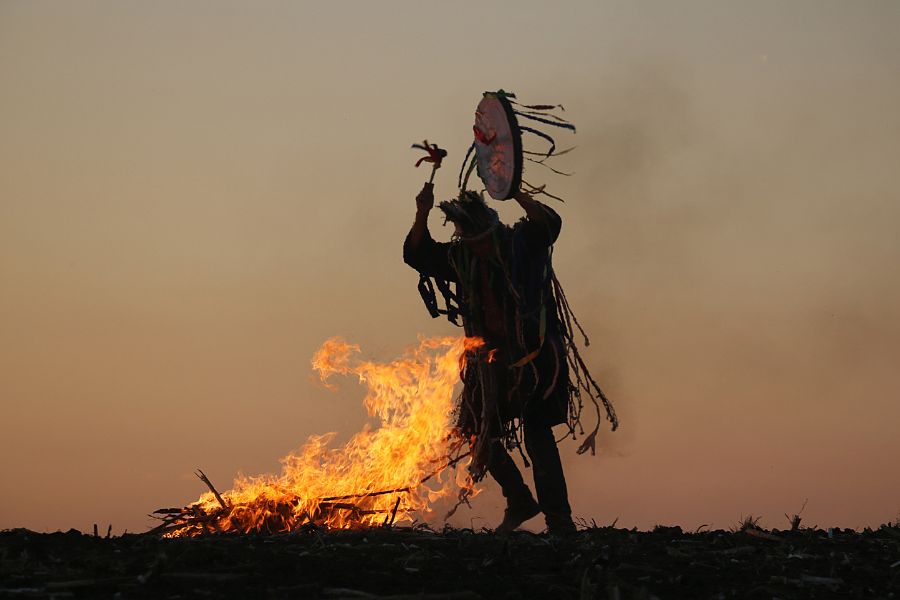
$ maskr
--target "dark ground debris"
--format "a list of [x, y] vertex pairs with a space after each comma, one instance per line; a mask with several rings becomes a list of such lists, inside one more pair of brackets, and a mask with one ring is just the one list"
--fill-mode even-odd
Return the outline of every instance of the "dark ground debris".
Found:
[[685, 533], [678, 527], [659, 527], [649, 532], [609, 528], [589, 528], [565, 540], [520, 531], [506, 538], [487, 532], [448, 529], [442, 532], [398, 527], [357, 532], [325, 532], [313, 529], [284, 535], [225, 535], [169, 540], [131, 534], [109, 539], [77, 532], [42, 534], [20, 529], [0, 532], [0, 598], [353, 598], [415, 598], [458, 600], [481, 598], [600, 598], [604, 599], [659, 598], [900, 598], [900, 527], [884, 526], [876, 530], [812, 530], [764, 532], [758, 529]]

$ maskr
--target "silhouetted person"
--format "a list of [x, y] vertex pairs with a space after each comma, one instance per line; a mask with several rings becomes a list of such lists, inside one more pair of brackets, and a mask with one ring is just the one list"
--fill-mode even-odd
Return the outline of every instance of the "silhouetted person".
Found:
[[[448, 243], [435, 242], [427, 228], [427, 218], [434, 205], [433, 186], [427, 183], [416, 198], [416, 218], [403, 246], [404, 261], [425, 277], [435, 277], [449, 304], [456, 303], [467, 337], [483, 337], [485, 346], [470, 356], [463, 377], [464, 387], [458, 423], [464, 435], [474, 437], [472, 470], [477, 481], [486, 470], [500, 484], [507, 503], [504, 519], [496, 531], [509, 532], [542, 511], [551, 534], [566, 534], [574, 531], [564, 474], [551, 426], [566, 423], [570, 416], [570, 384], [566, 352], [553, 287], [551, 249], [561, 230], [561, 220], [555, 211], [520, 191], [513, 197], [525, 211], [525, 217], [511, 227], [501, 223], [496, 211], [486, 205], [481, 195], [468, 191], [455, 200], [441, 202], [439, 207], [456, 230]], [[531, 461], [538, 501], [536, 502], [507, 450], [518, 446], [521, 440]], [[456, 283], [456, 293], [450, 292], [447, 283]]]

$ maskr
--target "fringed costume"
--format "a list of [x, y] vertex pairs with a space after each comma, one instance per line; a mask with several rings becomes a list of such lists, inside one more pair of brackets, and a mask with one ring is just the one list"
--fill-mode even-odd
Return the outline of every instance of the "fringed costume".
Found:
[[[463, 230], [482, 232], [471, 236], [458, 236], [449, 243], [438, 243], [427, 233], [415, 248], [408, 237], [404, 246], [404, 261], [421, 273], [419, 289], [433, 317], [445, 314], [452, 323], [463, 326], [467, 337], [481, 337], [486, 344], [472, 351], [461, 376], [465, 385], [459, 403], [458, 424], [463, 434], [473, 439], [473, 478], [480, 479], [487, 470], [500, 484], [511, 506], [532, 498], [506, 449], [526, 450], [533, 464], [538, 498], [550, 526], [554, 519], [571, 522], [565, 482], [551, 426], [567, 423], [571, 435], [583, 434], [580, 423], [585, 396], [604, 405], [613, 429], [618, 425], [615, 412], [586, 369], [575, 344], [573, 326], [578, 327], [552, 269], [552, 247], [561, 230], [561, 219], [554, 210], [540, 203], [540, 218], [524, 218], [511, 227], [502, 224], [480, 196], [469, 191], [460, 199], [440, 204], [448, 220], [461, 225]], [[597, 405], [598, 424], [586, 438], [579, 452], [594, 448], [600, 413]], [[444, 307], [439, 304], [435, 287], [444, 299]]]

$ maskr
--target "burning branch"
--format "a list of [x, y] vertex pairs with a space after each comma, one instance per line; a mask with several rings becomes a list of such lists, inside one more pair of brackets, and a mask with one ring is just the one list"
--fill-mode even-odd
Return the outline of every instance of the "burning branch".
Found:
[[223, 509], [228, 509], [227, 505], [217, 490], [202, 470], [198, 469], [195, 474], [200, 480], [204, 482], [213, 494]]

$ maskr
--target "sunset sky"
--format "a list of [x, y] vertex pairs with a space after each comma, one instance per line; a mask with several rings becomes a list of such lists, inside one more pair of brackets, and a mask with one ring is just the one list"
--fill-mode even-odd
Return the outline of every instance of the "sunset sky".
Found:
[[[531, 168], [525, 178], [567, 199], [552, 205], [564, 219], [553, 262], [575, 311], [593, 339], [584, 356], [620, 412], [621, 430], [603, 436], [599, 457], [577, 456], [571, 439], [560, 444], [575, 517], [627, 526], [732, 527], [742, 515], [762, 515], [762, 525], [782, 528], [807, 498], [805, 525], [871, 527], [900, 517], [900, 40], [900, 3], [893, 1], [394, 2], [2, 1], [0, 5], [0, 527], [48, 531], [111, 523], [115, 533], [146, 530], [153, 509], [187, 504], [205, 490], [192, 473], [199, 466], [223, 489], [235, 475], [277, 471], [280, 458], [312, 434], [336, 431], [342, 441], [366, 423], [361, 388], [348, 379], [335, 394], [313, 380], [309, 360], [321, 343], [336, 334], [358, 344], [371, 359], [390, 360], [424, 335], [458, 333], [448, 322], [430, 319], [416, 291], [417, 274], [402, 262], [401, 249], [427, 169], [414, 169], [410, 144], [426, 137], [451, 153], [435, 179], [438, 199], [456, 195], [456, 173], [470, 140], [474, 108], [484, 90], [510, 89], [528, 103], [562, 103], [579, 132], [562, 140], [578, 147], [555, 164], [576, 174], [569, 179]], [[456, 522], [494, 527], [502, 512], [502, 496], [492, 484]], [[451, 234], [434, 214], [430, 231], [442, 241]], [[507, 221], [521, 216], [517, 205], [498, 207]]]

